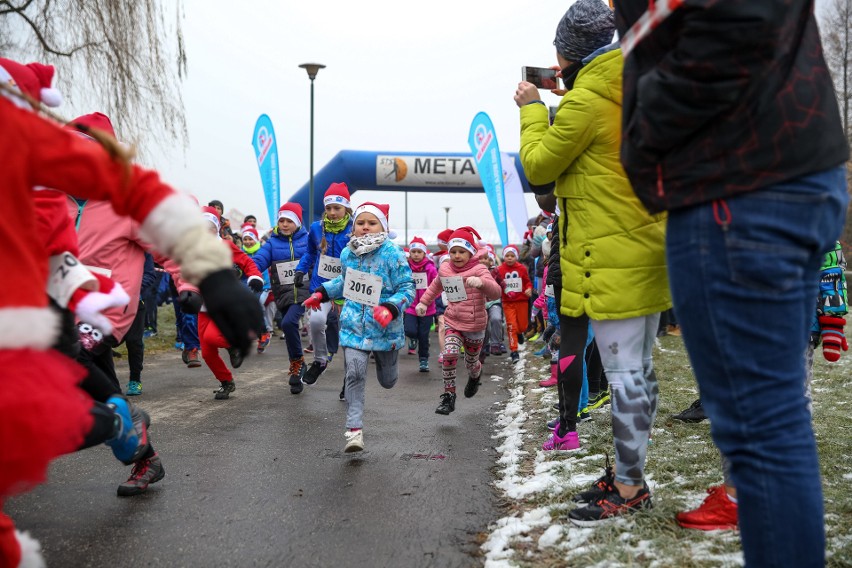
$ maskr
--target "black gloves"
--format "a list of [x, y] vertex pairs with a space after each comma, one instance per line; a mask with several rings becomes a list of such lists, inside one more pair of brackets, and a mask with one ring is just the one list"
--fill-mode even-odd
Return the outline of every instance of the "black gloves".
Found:
[[304, 278], [305, 274], [304, 273], [300, 271], [296, 271], [294, 275], [294, 285], [297, 287], [302, 287]]
[[246, 356], [254, 340], [262, 334], [264, 329], [262, 310], [256, 297], [239, 282], [230, 270], [225, 269], [210, 274], [200, 283], [199, 288], [206, 304], [209, 315], [231, 346], [239, 350], [242, 356]]
[[258, 293], [262, 292], [264, 284], [263, 280], [253, 279], [248, 279], [248, 286], [254, 293]]
[[201, 295], [192, 291], [185, 290], [179, 293], [178, 303], [182, 312], [188, 314], [195, 314], [199, 313], [203, 303]]

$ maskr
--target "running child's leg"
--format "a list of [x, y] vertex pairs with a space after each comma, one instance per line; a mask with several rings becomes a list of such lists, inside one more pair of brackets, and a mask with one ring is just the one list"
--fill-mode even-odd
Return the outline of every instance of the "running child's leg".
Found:
[[388, 389], [393, 388], [397, 381], [398, 377], [398, 357], [399, 351], [394, 350], [392, 351], [377, 351], [373, 352], [375, 356], [376, 369], [378, 381], [383, 388]]
[[429, 356], [429, 337], [433, 316], [415, 316], [417, 321], [418, 356], [420, 360], [424, 359], [428, 360]]
[[359, 429], [363, 427], [363, 412], [365, 393], [365, 384], [370, 353], [357, 349], [344, 347], [345, 379], [345, 397], [348, 405], [346, 427], [350, 429]]
[[216, 326], [207, 314], [203, 312], [198, 314], [199, 338], [202, 353], [202, 357], [219, 382], [228, 382], [233, 380], [232, 374], [217, 351], [221, 348], [228, 348], [229, 344]]
[[443, 353], [442, 375], [444, 383], [444, 392], [455, 393], [456, 366], [463, 342], [461, 334], [453, 329], [446, 329], [445, 340], [445, 345]]

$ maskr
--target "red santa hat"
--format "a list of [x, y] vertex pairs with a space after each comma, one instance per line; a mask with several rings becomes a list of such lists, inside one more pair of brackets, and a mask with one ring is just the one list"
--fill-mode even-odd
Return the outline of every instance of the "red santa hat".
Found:
[[502, 254], [505, 259], [506, 254], [510, 253], [514, 254], [516, 258], [519, 258], [519, 252], [518, 248], [514, 245], [508, 245], [503, 249]]
[[415, 236], [411, 241], [409, 245], [409, 250], [420, 250], [424, 252], [428, 252], [428, 249], [426, 245], [425, 240], [420, 237]]
[[302, 207], [297, 203], [285, 203], [279, 208], [278, 215], [278, 220], [284, 219], [288, 219], [297, 225], [297, 227], [302, 227]]
[[380, 204], [372, 202], [365, 202], [356, 209], [355, 209], [353, 218], [355, 219], [363, 213], [369, 213], [375, 216], [380, 222], [385, 232], [388, 232], [389, 204]]
[[449, 239], [453, 232], [453, 229], [448, 228], [438, 233], [437, 238], [437, 243], [440, 245], [447, 245]]
[[341, 182], [342, 183], [332, 183], [326, 191], [323, 200], [323, 205], [326, 206], [332, 204], [340, 205], [346, 208], [351, 209], [350, 193], [346, 184]]
[[203, 206], [201, 209], [203, 217], [208, 221], [215, 225], [217, 234], [219, 233], [221, 227], [218, 212], [214, 207], [208, 206]]
[[110, 135], [115, 138], [116, 136], [113, 126], [109, 118], [105, 114], [98, 112], [89, 114], [73, 119], [67, 126], [70, 128], [75, 129], [85, 134], [89, 129], [94, 128], [102, 131]]
[[447, 251], [438, 251], [434, 253], [433, 257], [437, 262], [438, 267], [445, 261], [450, 259], [449, 255]]
[[459, 228], [452, 232], [447, 243], [448, 249], [450, 250], [454, 247], [461, 247], [463, 248], [472, 254], [476, 254], [478, 247], [477, 245], [478, 241], [481, 237], [476, 230], [467, 226]]
[[249, 224], [243, 224], [240, 231], [241, 236], [244, 237], [248, 235], [252, 238], [257, 242], [259, 242], [259, 236], [257, 231], [253, 225]]
[[53, 66], [36, 63], [31, 63], [24, 65], [8, 59], [0, 58], [0, 82], [6, 83], [17, 88], [22, 92], [49, 107], [59, 107], [62, 103], [62, 94], [51, 86], [55, 70]]

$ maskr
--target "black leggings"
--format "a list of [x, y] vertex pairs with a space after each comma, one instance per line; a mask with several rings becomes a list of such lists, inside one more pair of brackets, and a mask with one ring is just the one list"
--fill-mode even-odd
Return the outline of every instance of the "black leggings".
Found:
[[[577, 413], [583, 378], [583, 366], [588, 335], [589, 318], [585, 315], [578, 317], [567, 317], [560, 313], [559, 318], [561, 338], [557, 368], [557, 385], [559, 400], [559, 437], [563, 436], [570, 431], [576, 431]], [[556, 291], [556, 297], [560, 297], [560, 291]]]
[[589, 391], [590, 395], [606, 391], [608, 387], [608, 382], [602, 364], [596, 341], [592, 341], [586, 351], [586, 358], [587, 376], [589, 384]]

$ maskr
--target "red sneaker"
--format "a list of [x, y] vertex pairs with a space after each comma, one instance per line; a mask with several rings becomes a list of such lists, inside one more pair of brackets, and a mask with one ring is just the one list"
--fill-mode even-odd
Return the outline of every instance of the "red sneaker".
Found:
[[728, 498], [723, 485], [710, 487], [707, 491], [708, 495], [699, 507], [691, 511], [677, 513], [676, 518], [679, 525], [684, 528], [703, 530], [734, 530], [738, 528], [737, 505]]

